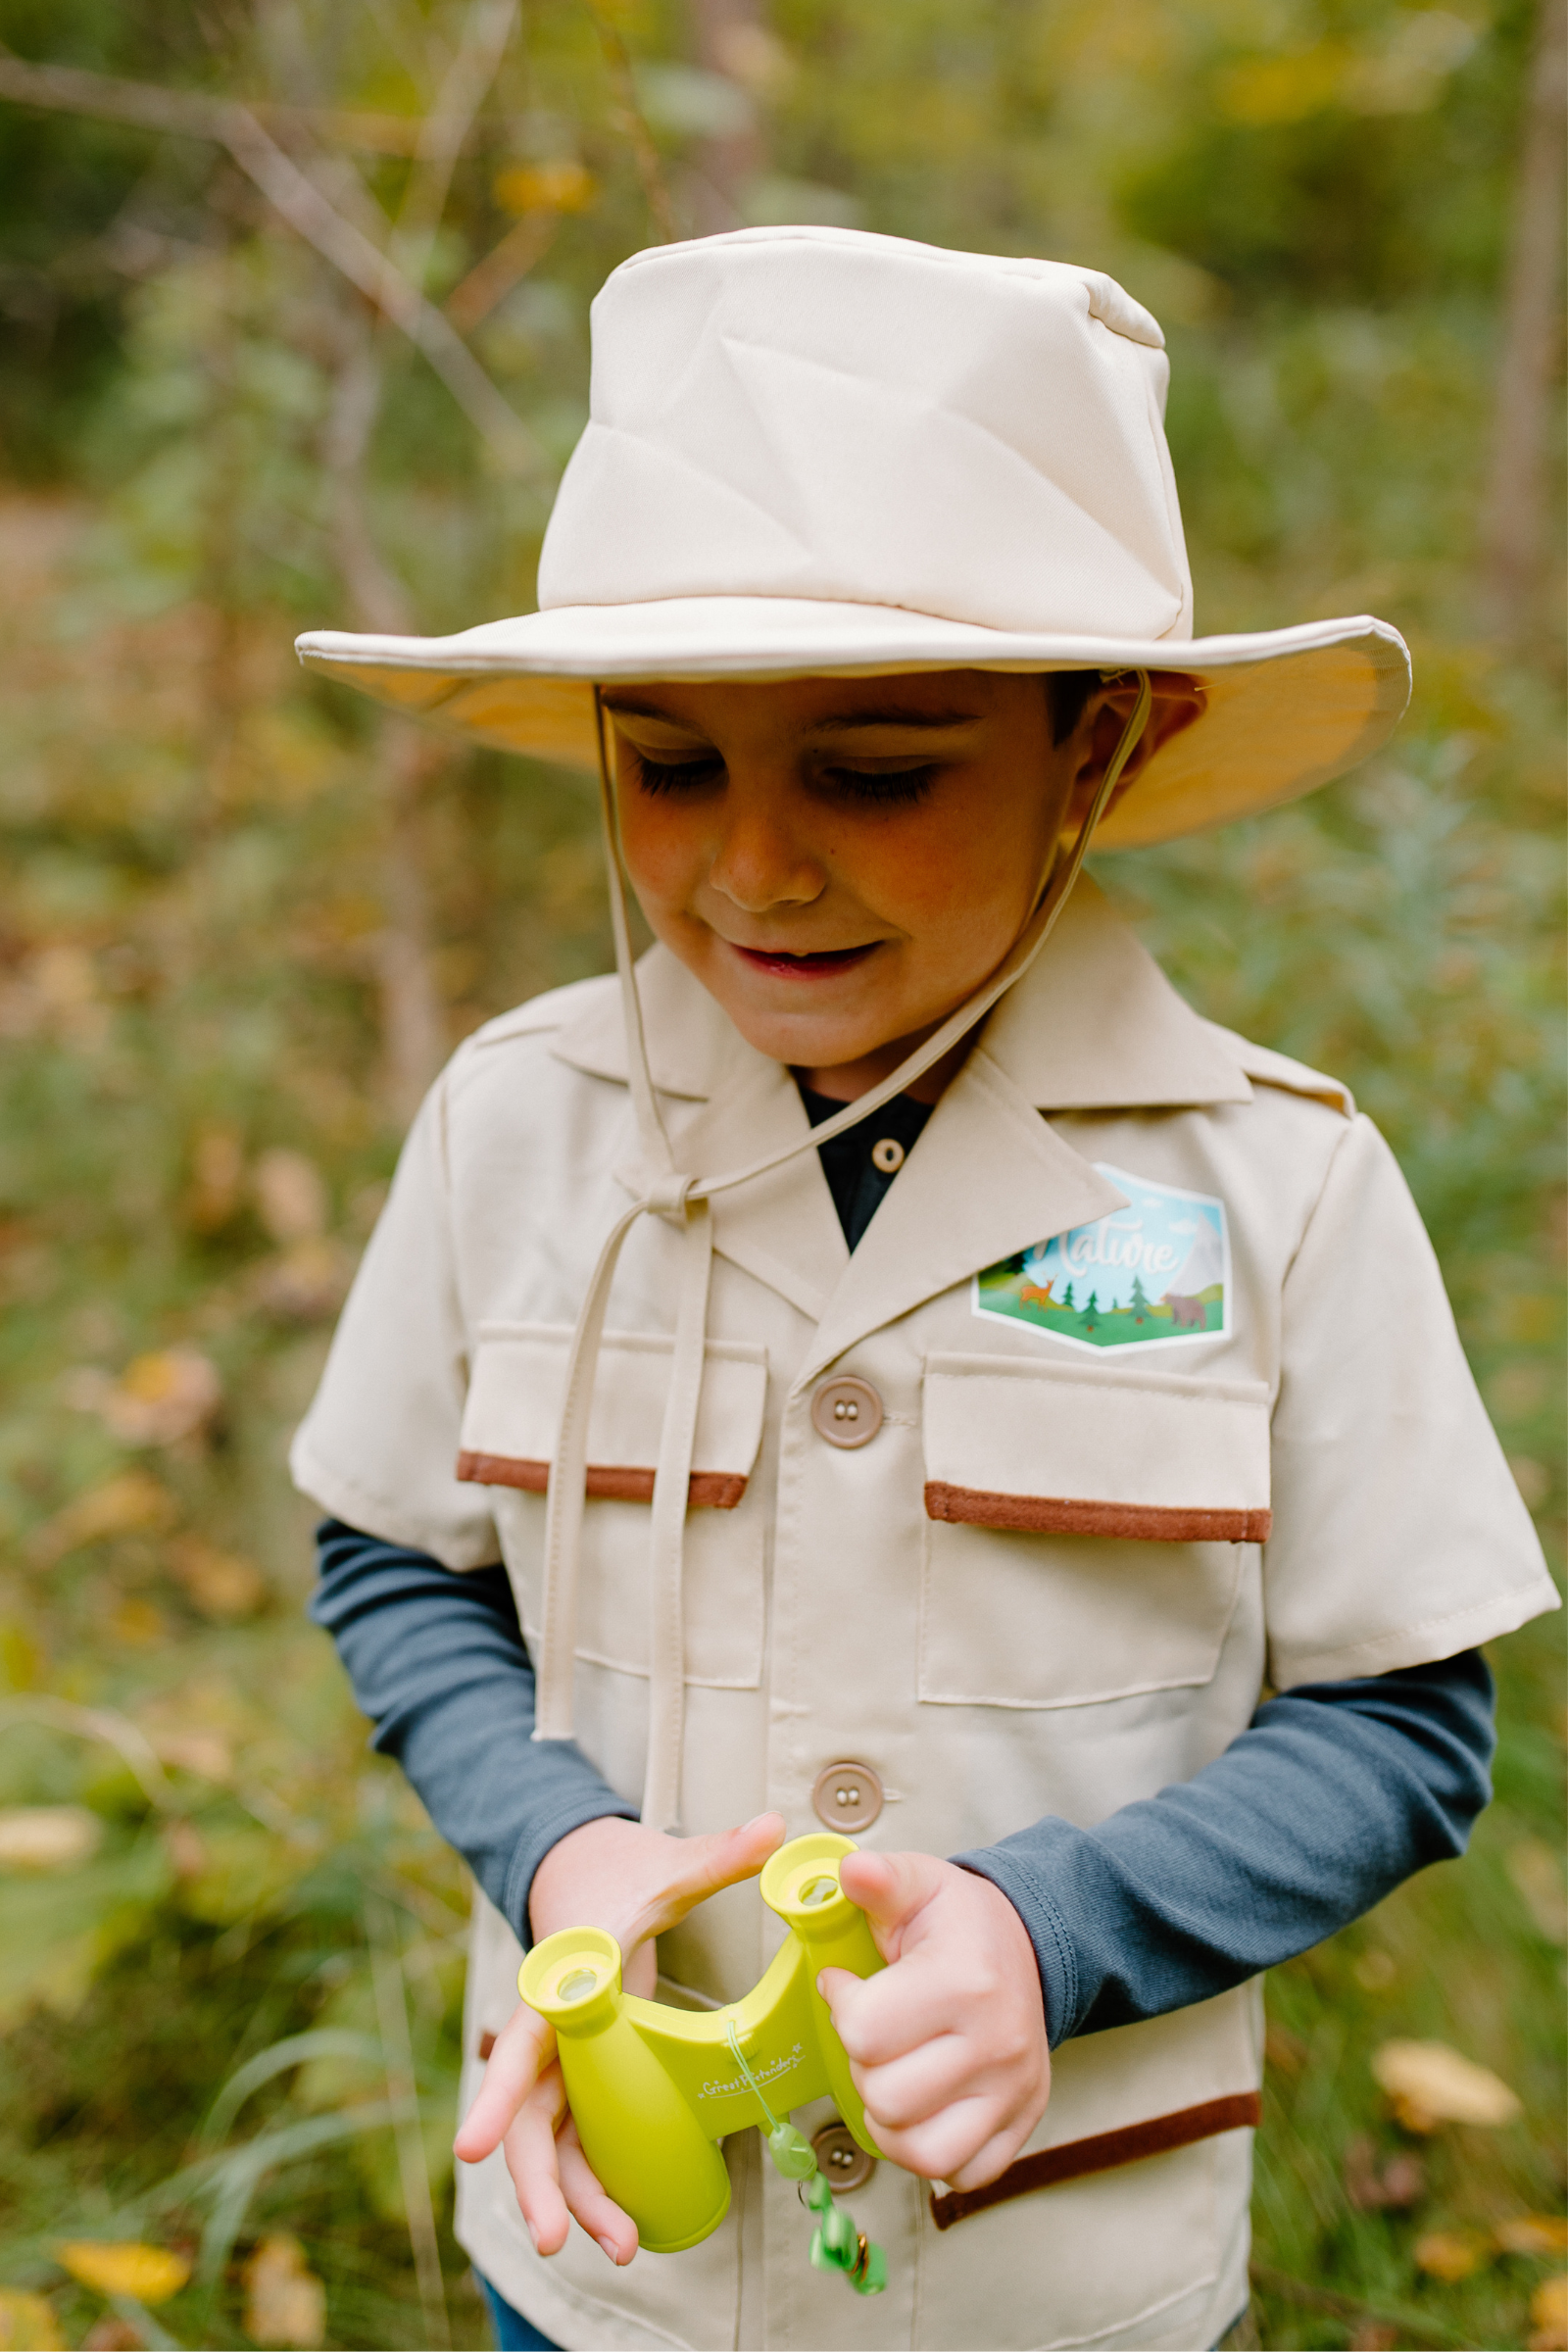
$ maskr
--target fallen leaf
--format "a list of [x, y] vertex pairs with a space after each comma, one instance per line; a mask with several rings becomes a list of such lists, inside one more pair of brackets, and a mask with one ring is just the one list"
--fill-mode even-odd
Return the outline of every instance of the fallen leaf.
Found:
[[1489, 2259], [1492, 2249], [1487, 2240], [1472, 2231], [1433, 2231], [1425, 2234], [1416, 2241], [1413, 2251], [1417, 2267], [1429, 2275], [1449, 2283], [1468, 2278]]
[[253, 1282], [257, 1301], [266, 1311], [285, 1321], [311, 1322], [334, 1315], [346, 1296], [352, 1279], [353, 1259], [340, 1243], [319, 1236], [298, 1241], [257, 1269]]
[[1351, 2140], [1345, 2149], [1344, 2170], [1348, 2197], [1352, 2206], [1360, 2211], [1404, 2210], [1417, 2202], [1426, 2191], [1425, 2169], [1419, 2159], [1406, 2153], [1396, 2154], [1380, 2170], [1376, 2164], [1374, 2144], [1363, 2134]]
[[1534, 2331], [1527, 2340], [1529, 2352], [1568, 2352], [1568, 2272], [1544, 2280], [1532, 2297], [1530, 2312]]
[[201, 1434], [215, 1422], [223, 1404], [221, 1383], [216, 1367], [208, 1357], [189, 1348], [172, 1348], [144, 1354], [133, 1359], [103, 1399], [101, 1415], [112, 1434], [127, 1445], [170, 1446]]
[[1265, 2054], [1267, 2064], [1283, 2075], [1292, 2078], [1299, 2075], [1307, 2064], [1308, 2052], [1306, 2044], [1288, 2029], [1272, 2021], [1266, 2028]]
[[165, 1845], [177, 1878], [186, 1882], [200, 1878], [208, 1867], [208, 1853], [206, 1843], [195, 1825], [181, 1817], [167, 1823], [164, 1833]]
[[69, 1805], [0, 1808], [0, 1867], [42, 1871], [71, 1869], [88, 1860], [98, 1850], [103, 1835], [100, 1818], [82, 1806]]
[[1560, 1858], [1544, 1841], [1527, 1837], [1513, 1843], [1507, 1854], [1507, 1870], [1541, 1936], [1557, 1944], [1568, 1944], [1568, 1887]]
[[159, 1481], [145, 1470], [131, 1469], [114, 1476], [69, 1503], [32, 1537], [28, 1549], [33, 1559], [45, 1566], [93, 1542], [167, 1525], [175, 1514], [175, 1502]]
[[1494, 2236], [1500, 2251], [1519, 2256], [1546, 2256], [1568, 2254], [1568, 2218], [1550, 2215], [1524, 2214], [1509, 2218], [1494, 2225]]
[[40, 2295], [20, 2290], [0, 2288], [0, 2352], [66, 2352], [66, 2340], [49, 2303]]
[[244, 1150], [238, 1132], [225, 1126], [205, 1129], [196, 1136], [192, 1153], [193, 1181], [188, 1212], [191, 1222], [199, 1232], [214, 1233], [229, 1222], [238, 1207], [244, 1177]]
[[153, 2306], [175, 2294], [190, 2278], [190, 2260], [168, 2249], [133, 2241], [61, 2241], [54, 2246], [55, 2259], [78, 2281], [107, 2296], [123, 2295]]
[[1349, 2338], [1348, 2352], [1395, 2352], [1400, 2341], [1400, 2330], [1384, 2323], [1366, 2322], [1357, 2327]]
[[1381, 2045], [1372, 2056], [1372, 2073], [1393, 2103], [1396, 2120], [1408, 2130], [1429, 2133], [1447, 2121], [1494, 2128], [1509, 2123], [1521, 2113], [1521, 2103], [1514, 2091], [1495, 2075], [1439, 2041], [1392, 2040]]
[[514, 165], [502, 170], [492, 185], [497, 202], [514, 216], [534, 212], [577, 213], [589, 208], [595, 193], [595, 180], [585, 168], [575, 160], [565, 159], [529, 165]]
[[146, 2338], [130, 2321], [116, 2314], [106, 2313], [98, 2319], [82, 2340], [82, 2352], [144, 2352]]
[[233, 1754], [229, 1744], [219, 1733], [200, 1730], [153, 1735], [153, 1744], [161, 1762], [216, 1783], [224, 1783], [232, 1776]]
[[281, 1245], [314, 1239], [326, 1231], [329, 1203], [325, 1183], [314, 1163], [303, 1154], [283, 1148], [265, 1152], [257, 1161], [253, 1178], [259, 1217], [272, 1240]]
[[159, 1644], [168, 1633], [168, 1622], [155, 1604], [141, 1595], [128, 1595], [116, 1600], [105, 1622], [105, 1630], [115, 1643], [135, 1648], [147, 1648]]
[[177, 1538], [169, 1547], [170, 1568], [200, 1614], [219, 1622], [232, 1621], [255, 1614], [268, 1598], [268, 1584], [262, 1572], [250, 1561], [216, 1547], [195, 1535]]
[[281, 2233], [266, 2237], [244, 2266], [245, 2330], [259, 2346], [295, 2348], [308, 2352], [322, 2344], [325, 2332], [325, 2290], [323, 2282], [310, 2269], [298, 2239]]

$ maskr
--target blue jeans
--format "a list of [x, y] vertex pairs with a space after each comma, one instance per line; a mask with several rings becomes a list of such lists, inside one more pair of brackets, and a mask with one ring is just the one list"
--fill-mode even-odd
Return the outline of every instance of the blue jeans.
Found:
[[552, 2339], [546, 2337], [522, 2315], [510, 2305], [480, 2274], [476, 2274], [490, 2309], [499, 2352], [559, 2352]]

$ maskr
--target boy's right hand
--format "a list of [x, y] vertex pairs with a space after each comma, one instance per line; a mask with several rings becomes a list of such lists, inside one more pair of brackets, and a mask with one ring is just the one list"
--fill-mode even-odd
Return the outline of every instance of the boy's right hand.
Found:
[[[534, 1941], [564, 1928], [593, 1926], [610, 1932], [621, 1946], [625, 1990], [652, 1998], [658, 1971], [653, 1941], [710, 1894], [758, 1873], [787, 1835], [783, 1816], [769, 1812], [731, 1832], [683, 1839], [617, 1818], [600, 1818], [568, 1834], [548, 1853], [535, 1875], [528, 1906]], [[559, 2252], [574, 2216], [615, 2265], [630, 2262], [638, 2247], [636, 2225], [606, 2193], [589, 2168], [568, 2113], [551, 2026], [523, 2002], [496, 2039], [479, 2091], [454, 2142], [456, 2155], [465, 2162], [478, 2162], [502, 2144], [523, 2220], [540, 2254]]]

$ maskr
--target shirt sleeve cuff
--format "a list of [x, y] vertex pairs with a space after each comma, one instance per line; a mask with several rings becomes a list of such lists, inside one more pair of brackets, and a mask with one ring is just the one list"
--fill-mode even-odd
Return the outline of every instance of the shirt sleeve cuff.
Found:
[[1016, 1855], [1000, 1848], [971, 1850], [949, 1857], [956, 1865], [992, 1882], [1017, 1910], [1033, 1946], [1041, 1980], [1049, 2045], [1054, 2048], [1070, 2036], [1077, 2023], [1080, 2000], [1078, 1969], [1067, 1923], [1035, 1874], [1023, 1866]]
[[609, 1789], [583, 1758], [583, 1784], [563, 1795], [560, 1804], [547, 1814], [531, 1820], [514, 1854], [507, 1873], [501, 1910], [526, 1952], [532, 1942], [528, 1906], [534, 1876], [548, 1853], [568, 1834], [594, 1820], [609, 1818], [640, 1820], [639, 1808]]

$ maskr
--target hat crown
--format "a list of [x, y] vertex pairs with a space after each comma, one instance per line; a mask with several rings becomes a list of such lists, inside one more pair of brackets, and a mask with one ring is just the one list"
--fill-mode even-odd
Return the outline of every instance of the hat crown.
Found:
[[962, 254], [864, 232], [793, 227], [744, 231], [650, 250], [616, 269], [595, 302], [590, 418], [562, 482], [540, 560], [540, 610], [707, 597], [789, 598], [892, 607], [997, 629], [1183, 642], [1192, 635], [1192, 586], [1162, 417], [1168, 367], [1157, 322], [1105, 274], [1061, 264]]

